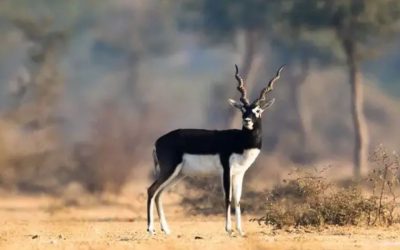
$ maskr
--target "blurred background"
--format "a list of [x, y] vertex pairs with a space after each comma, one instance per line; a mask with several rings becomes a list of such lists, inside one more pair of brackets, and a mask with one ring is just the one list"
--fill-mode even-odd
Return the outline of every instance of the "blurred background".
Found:
[[337, 174], [360, 176], [368, 169], [368, 153], [381, 143], [391, 150], [400, 149], [400, 73], [400, 2], [396, 0], [280, 0], [219, 1], [211, 0], [113, 0], [1, 0], [0, 8], [0, 189], [20, 192], [57, 194], [74, 184], [91, 193], [120, 192], [126, 185], [151, 181], [153, 170], [151, 154], [154, 141], [164, 133], [177, 128], [227, 129], [241, 127], [240, 114], [228, 105], [227, 98], [238, 98], [234, 76], [234, 63], [238, 64], [251, 98], [255, 98], [281, 64], [287, 64], [271, 96], [276, 98], [275, 105], [264, 114], [263, 153], [248, 174], [259, 180], [277, 178], [280, 172], [292, 166], [310, 166], [330, 164], [338, 168]]

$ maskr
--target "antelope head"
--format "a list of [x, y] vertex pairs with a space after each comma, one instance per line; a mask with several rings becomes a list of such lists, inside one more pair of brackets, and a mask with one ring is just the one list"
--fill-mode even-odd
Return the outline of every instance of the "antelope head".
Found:
[[284, 67], [284, 64], [278, 69], [276, 75], [268, 82], [267, 86], [262, 89], [259, 97], [251, 103], [248, 99], [246, 95], [246, 90], [244, 85], [244, 81], [239, 74], [239, 70], [237, 65], [235, 65], [235, 77], [238, 83], [237, 90], [241, 93], [240, 102], [238, 102], [232, 99], [229, 99], [230, 104], [234, 107], [238, 109], [242, 112], [242, 119], [243, 127], [247, 129], [252, 130], [254, 125], [257, 121], [261, 119], [262, 113], [273, 104], [275, 100], [274, 98], [267, 100], [267, 94], [273, 90], [274, 84], [280, 77], [280, 74]]

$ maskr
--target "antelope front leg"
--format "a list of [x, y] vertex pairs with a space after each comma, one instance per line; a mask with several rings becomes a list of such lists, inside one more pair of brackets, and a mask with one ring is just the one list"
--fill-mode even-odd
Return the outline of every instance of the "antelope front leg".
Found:
[[232, 187], [231, 178], [229, 170], [224, 170], [223, 177], [223, 184], [225, 196], [225, 212], [226, 218], [225, 230], [230, 234], [232, 233], [231, 216], [231, 205], [232, 191]]
[[242, 190], [242, 185], [244, 174], [245, 173], [242, 174], [234, 175], [232, 179], [233, 185], [233, 195], [235, 208], [236, 222], [236, 228], [238, 232], [241, 236], [244, 236], [245, 235], [242, 229], [241, 222], [241, 213], [240, 202]]

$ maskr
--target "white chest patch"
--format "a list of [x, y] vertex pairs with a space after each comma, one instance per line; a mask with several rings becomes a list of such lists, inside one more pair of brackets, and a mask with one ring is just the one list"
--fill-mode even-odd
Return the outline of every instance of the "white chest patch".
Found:
[[221, 174], [223, 169], [221, 163], [220, 158], [218, 154], [214, 155], [200, 155], [188, 154], [184, 154], [183, 157], [183, 161], [182, 172], [184, 175], [191, 176], [196, 175], [196, 176], [216, 174]]
[[231, 170], [231, 175], [241, 174], [245, 172], [251, 165], [255, 160], [259, 154], [260, 153], [260, 149], [248, 149], [243, 152], [243, 154], [232, 154], [229, 159]]

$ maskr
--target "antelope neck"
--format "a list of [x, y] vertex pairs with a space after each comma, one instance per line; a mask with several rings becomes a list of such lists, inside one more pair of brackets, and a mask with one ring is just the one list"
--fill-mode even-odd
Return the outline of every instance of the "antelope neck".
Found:
[[250, 145], [248, 146], [253, 146], [257, 148], [261, 149], [262, 145], [262, 124], [261, 119], [256, 119], [255, 123], [254, 121], [253, 129], [251, 129], [251, 130], [243, 126], [242, 129], [242, 130]]

